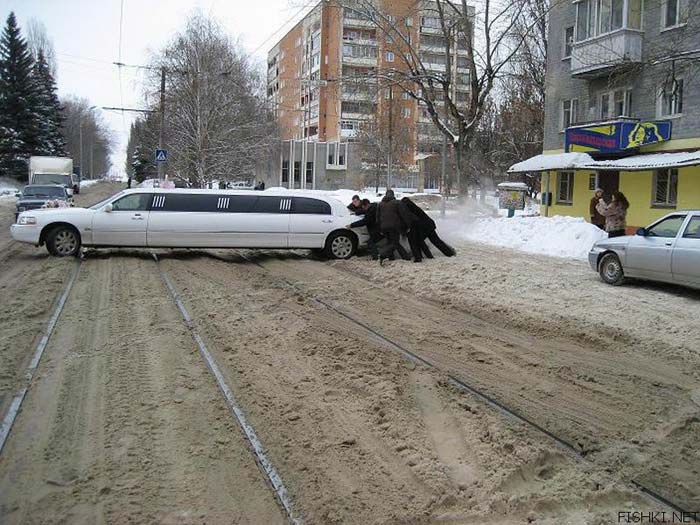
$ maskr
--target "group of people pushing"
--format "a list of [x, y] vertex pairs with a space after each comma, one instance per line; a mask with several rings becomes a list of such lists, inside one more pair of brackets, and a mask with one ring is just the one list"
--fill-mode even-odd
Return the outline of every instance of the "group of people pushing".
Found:
[[406, 234], [414, 262], [421, 262], [424, 257], [432, 260], [433, 256], [426, 242], [426, 238], [447, 257], [455, 256], [457, 252], [437, 235], [435, 222], [427, 213], [410, 199], [406, 196], [400, 200], [396, 199], [393, 189], [388, 189], [380, 203], [373, 203], [366, 199], [362, 199], [357, 195], [353, 196], [352, 201], [348, 206], [349, 210], [362, 218], [346, 226], [350, 229], [366, 226], [369, 234], [368, 249], [373, 260], [379, 260], [381, 265], [385, 259], [395, 260], [395, 251], [403, 260], [411, 260], [411, 256], [401, 244], [401, 236]]

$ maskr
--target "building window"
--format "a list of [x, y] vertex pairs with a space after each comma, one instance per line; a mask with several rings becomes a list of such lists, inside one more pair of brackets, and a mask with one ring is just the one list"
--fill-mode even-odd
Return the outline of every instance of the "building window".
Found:
[[406, 17], [405, 22], [406, 26], [408, 27], [412, 27], [413, 25], [413, 18], [409, 16], [410, 17]]
[[574, 25], [569, 27], [565, 28], [564, 35], [564, 47], [563, 58], [570, 58], [571, 56], [574, 37]]
[[387, 62], [393, 62], [394, 60], [394, 53], [390, 51], [387, 51], [385, 54], [385, 58]]
[[678, 169], [660, 169], [655, 172], [654, 177], [654, 183], [653, 206], [675, 207], [677, 203]]
[[306, 165], [305, 180], [306, 184], [312, 184], [313, 182], [313, 173], [314, 163], [312, 162], [307, 162]]
[[661, 89], [659, 96], [659, 116], [671, 116], [683, 114], [683, 79], [675, 79], [675, 80]]
[[570, 99], [562, 101], [562, 129], [566, 129], [575, 123], [578, 119], [578, 99]]
[[408, 92], [404, 91], [402, 94], [402, 99], [405, 100], [409, 100], [410, 98], [410, 94]]
[[282, 183], [288, 183], [289, 179], [289, 161], [287, 160], [283, 160], [282, 163]]
[[569, 205], [573, 203], [573, 194], [574, 172], [562, 172], [557, 172], [557, 203]]
[[[623, 28], [623, 15], [625, 4], [625, 0], [580, 0], [576, 5], [576, 41], [580, 41]], [[632, 22], [634, 22], [635, 9], [639, 10], [639, 16], [641, 16], [641, 5], [638, 4], [638, 0], [630, 0], [632, 5], [628, 4], [628, 16], [632, 14]]]
[[403, 108], [402, 113], [404, 118], [410, 118], [411, 114], [411, 110], [408, 108]]
[[589, 189], [590, 191], [594, 191], [597, 189], [598, 185], [598, 175], [596, 174], [590, 174], [589, 177]]
[[628, 117], [632, 115], [632, 89], [619, 89], [608, 92], [604, 92], [600, 94], [600, 109], [599, 118], [604, 119], [624, 116]]
[[663, 26], [666, 28], [672, 27], [680, 24], [680, 0], [665, 0], [665, 4], [662, 8], [663, 18]]
[[635, 29], [641, 29], [642, 9], [642, 0], [628, 0], [628, 17], [627, 24], [628, 28]]
[[294, 183], [295, 183], [301, 180], [301, 162], [299, 161], [295, 161], [294, 164]]

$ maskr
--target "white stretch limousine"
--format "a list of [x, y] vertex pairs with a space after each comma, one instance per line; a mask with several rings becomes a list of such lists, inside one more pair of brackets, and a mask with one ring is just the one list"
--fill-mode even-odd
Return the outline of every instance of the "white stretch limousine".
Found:
[[102, 247], [198, 248], [302, 248], [324, 250], [329, 257], [344, 259], [351, 257], [359, 245], [366, 243], [366, 233], [358, 235], [344, 226], [351, 221], [350, 212], [341, 201], [307, 192], [255, 192], [251, 191], [136, 189], [124, 191], [89, 208], [65, 208], [32, 210], [21, 213], [10, 229], [15, 240], [39, 246], [45, 244], [50, 254], [57, 256], [77, 255], [81, 246]]

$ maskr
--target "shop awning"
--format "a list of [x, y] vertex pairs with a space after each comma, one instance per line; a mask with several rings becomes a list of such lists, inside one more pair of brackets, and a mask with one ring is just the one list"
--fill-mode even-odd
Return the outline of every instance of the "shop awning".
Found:
[[541, 154], [516, 164], [510, 167], [507, 173], [537, 172], [555, 170], [586, 170], [619, 171], [640, 171], [667, 168], [673, 168], [700, 165], [700, 151], [693, 152], [659, 153], [629, 156], [624, 158], [609, 160], [594, 160], [587, 153], [566, 153], [549, 155]]
[[515, 164], [508, 169], [508, 173], [515, 173], [534, 172], [556, 170], [576, 169], [578, 165], [593, 162], [592, 157], [586, 153], [576, 152], [547, 155], [549, 154], [540, 154], [524, 161]]

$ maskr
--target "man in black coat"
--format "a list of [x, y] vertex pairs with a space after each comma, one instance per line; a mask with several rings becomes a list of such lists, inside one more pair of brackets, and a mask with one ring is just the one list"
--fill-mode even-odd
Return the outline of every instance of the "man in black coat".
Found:
[[396, 200], [393, 190], [388, 189], [378, 208], [378, 222], [379, 230], [386, 240], [387, 246], [382, 250], [380, 250], [380, 263], [387, 258], [394, 261], [394, 252], [398, 251], [400, 256], [406, 260], [411, 260], [404, 247], [400, 244], [400, 238], [402, 233], [410, 230], [414, 217], [403, 202]]
[[422, 251], [428, 259], [433, 257], [425, 241], [426, 238], [446, 256], [450, 257], [456, 255], [456, 251], [439, 237], [436, 232], [436, 225], [433, 219], [420, 207], [407, 197], [403, 197], [402, 201], [416, 219], [414, 226], [409, 234], [409, 239], [415, 256], [416, 249], [419, 251], [419, 258]]
[[359, 195], [354, 195], [351, 200], [351, 202], [347, 207], [348, 211], [349, 210], [357, 215], [361, 215], [363, 212]]
[[373, 260], [377, 260], [379, 256], [378, 249], [378, 244], [382, 237], [377, 221], [378, 207], [378, 203], [372, 203], [367, 199], [363, 199], [361, 202], [361, 209], [364, 215], [363, 218], [348, 225], [347, 228], [351, 229], [366, 226], [369, 235], [368, 248]]

